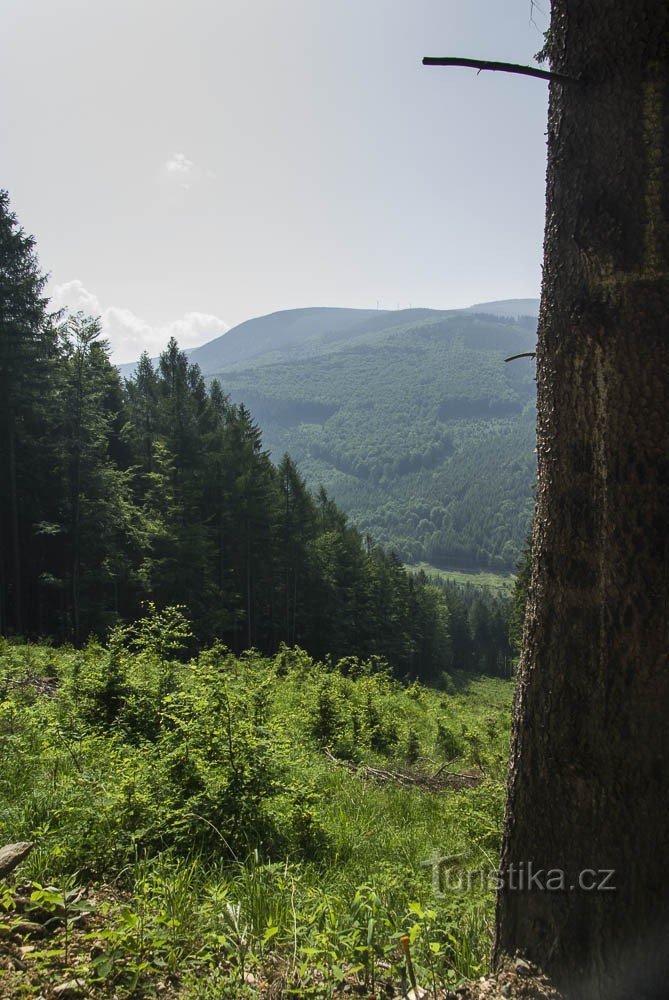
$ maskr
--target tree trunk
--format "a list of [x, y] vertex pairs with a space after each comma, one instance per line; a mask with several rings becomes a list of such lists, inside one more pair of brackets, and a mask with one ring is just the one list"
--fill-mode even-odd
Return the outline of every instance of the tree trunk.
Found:
[[[553, 0], [549, 49], [553, 70], [580, 79], [580, 83], [552, 83], [549, 109], [547, 203], [544, 274], [537, 360], [538, 406], [538, 481], [532, 576], [519, 675], [497, 917], [496, 960], [520, 950], [551, 973], [570, 999], [626, 1000], [669, 996], [669, 675], [667, 654], [669, 637], [669, 10], [657, 0]], [[533, 871], [564, 870], [564, 890], [528, 887], [529, 863]], [[580, 888], [579, 872], [613, 869], [612, 891]], [[597, 884], [605, 875], [584, 877]]]
[[[667, 219], [667, 141], [669, 104], [666, 8], [649, 0], [583, 2], [555, 0], [550, 41], [554, 69], [583, 78], [581, 85], [552, 85], [549, 121], [549, 165], [544, 281], [537, 364], [539, 465], [533, 572], [517, 698], [502, 869], [506, 881], [498, 900], [497, 957], [519, 948], [556, 976], [572, 997], [666, 997], [669, 914], [669, 811], [664, 800], [669, 780], [668, 566], [669, 510], [669, 301]], [[565, 870], [565, 891], [511, 888], [509, 875], [532, 868]], [[615, 892], [578, 889], [578, 873], [586, 869], [614, 869]]]
[[14, 412], [11, 408], [9, 416], [9, 470], [11, 505], [11, 528], [13, 563], [13, 612], [15, 632], [20, 635], [22, 631], [22, 593], [21, 562], [18, 499], [16, 468], [16, 425]]

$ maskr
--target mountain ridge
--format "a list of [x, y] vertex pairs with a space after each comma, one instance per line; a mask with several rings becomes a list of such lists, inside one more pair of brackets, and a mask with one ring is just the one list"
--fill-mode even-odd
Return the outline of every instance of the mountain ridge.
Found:
[[[267, 363], [272, 363], [272, 352], [289, 350], [296, 351], [308, 344], [317, 349], [324, 344], [337, 344], [365, 333], [364, 326], [371, 333], [375, 325], [388, 329], [402, 325], [410, 321], [431, 317], [437, 318], [455, 314], [476, 312], [504, 316], [537, 316], [539, 299], [510, 299], [478, 304], [462, 309], [443, 310], [418, 307], [404, 310], [357, 309], [342, 307], [300, 307], [288, 310], [280, 310], [244, 321], [203, 344], [186, 350], [190, 361], [198, 364], [206, 376], [260, 357], [265, 353]], [[137, 361], [118, 365], [121, 375], [128, 378], [134, 372]]]

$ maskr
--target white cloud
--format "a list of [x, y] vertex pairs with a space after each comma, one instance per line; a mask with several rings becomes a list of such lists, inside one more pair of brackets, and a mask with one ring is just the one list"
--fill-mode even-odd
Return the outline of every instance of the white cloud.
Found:
[[197, 169], [195, 163], [189, 159], [183, 153], [177, 152], [165, 163], [165, 168], [168, 173], [187, 175], [193, 172]]
[[119, 363], [136, 360], [144, 349], [152, 356], [157, 356], [165, 347], [170, 337], [174, 336], [182, 349], [198, 346], [226, 332], [230, 328], [227, 323], [215, 315], [198, 312], [188, 312], [182, 317], [160, 325], [153, 325], [135, 314], [129, 308], [114, 306], [103, 307], [95, 294], [88, 291], [79, 279], [54, 286], [51, 292], [51, 308], [56, 309], [65, 308], [72, 312], [81, 310], [91, 316], [100, 316], [104, 335], [111, 345], [113, 361]]
[[169, 183], [174, 184], [184, 190], [189, 190], [193, 184], [199, 181], [215, 179], [215, 175], [211, 170], [203, 168], [190, 159], [182, 152], [174, 152], [165, 162], [162, 167], [162, 173]]
[[51, 293], [51, 308], [56, 310], [66, 308], [73, 312], [80, 310], [88, 314], [97, 316], [102, 312], [98, 298], [88, 291], [80, 280], [76, 279], [56, 286]]

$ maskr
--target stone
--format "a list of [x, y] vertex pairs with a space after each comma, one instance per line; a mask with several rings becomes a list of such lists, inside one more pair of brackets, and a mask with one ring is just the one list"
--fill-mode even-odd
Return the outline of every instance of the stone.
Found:
[[76, 1000], [84, 995], [84, 990], [80, 982], [74, 979], [70, 979], [63, 982], [54, 988], [52, 992], [54, 998], [58, 1000]]
[[17, 842], [19, 843], [10, 844], [0, 849], [0, 878], [8, 875], [28, 856], [34, 845], [30, 842]]
[[32, 921], [26, 920], [22, 920], [15, 923], [10, 927], [13, 934], [23, 937], [29, 936], [34, 937], [43, 937], [46, 933], [46, 929], [42, 924]]

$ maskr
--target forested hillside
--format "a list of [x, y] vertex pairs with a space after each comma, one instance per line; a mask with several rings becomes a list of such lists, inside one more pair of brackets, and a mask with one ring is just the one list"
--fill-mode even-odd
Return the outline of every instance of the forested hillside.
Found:
[[[487, 567], [509, 572], [516, 566], [529, 525], [534, 477], [534, 398], [533, 361], [526, 358], [504, 365], [504, 357], [533, 350], [536, 322], [533, 317], [502, 317], [486, 313], [415, 310], [367, 315], [338, 317], [339, 329], [325, 332], [332, 313], [356, 313], [348, 310], [300, 310], [247, 323], [191, 354], [202, 358], [205, 375], [216, 371], [231, 399], [248, 405], [262, 428], [265, 441], [273, 456], [289, 451], [312, 487], [323, 484], [363, 532], [396, 550], [405, 562], [425, 561], [442, 568]], [[256, 345], [254, 356], [241, 363], [238, 344], [242, 332]]]
[[467, 601], [405, 571], [398, 556], [366, 540], [322, 488], [312, 495], [293, 461], [286, 454], [274, 465], [265, 449], [260, 430], [246, 405], [232, 403], [215, 378], [208, 383], [172, 339], [156, 365], [144, 354], [130, 379], [122, 379], [111, 361], [97, 320], [80, 314], [70, 317], [51, 314], [32, 240], [21, 231], [4, 194], [0, 203], [0, 235], [3, 247], [0, 377], [2, 381], [0, 460], [2, 471], [0, 490], [0, 622], [2, 634], [45, 635], [81, 643], [89, 634], [104, 635], [111, 625], [137, 618], [145, 604], [186, 605], [198, 642], [217, 638], [236, 651], [252, 647], [274, 653], [282, 643], [299, 644], [316, 657], [379, 656], [398, 674], [436, 681], [453, 667], [505, 674], [509, 653], [504, 607], [492, 598]]

